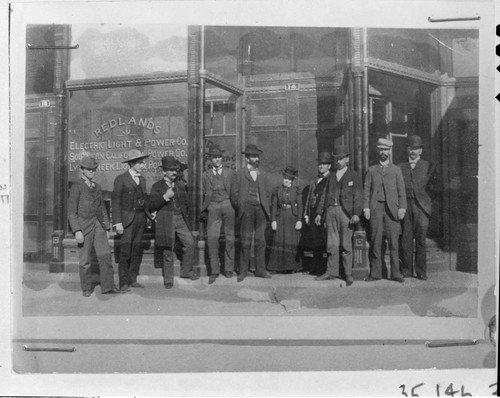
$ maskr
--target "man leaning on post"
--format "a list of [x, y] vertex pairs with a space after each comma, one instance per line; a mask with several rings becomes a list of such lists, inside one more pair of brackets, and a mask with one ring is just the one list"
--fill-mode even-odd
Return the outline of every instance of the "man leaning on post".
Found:
[[93, 289], [91, 275], [91, 252], [93, 247], [96, 253], [100, 272], [100, 284], [102, 294], [111, 294], [120, 293], [114, 282], [114, 274], [107, 232], [110, 228], [110, 223], [103, 200], [101, 187], [94, 180], [98, 165], [97, 161], [90, 157], [83, 157], [79, 164], [81, 171], [81, 179], [72, 185], [68, 205], [68, 216], [70, 227], [74, 234], [79, 248], [79, 272], [82, 291], [84, 297], [90, 297]]

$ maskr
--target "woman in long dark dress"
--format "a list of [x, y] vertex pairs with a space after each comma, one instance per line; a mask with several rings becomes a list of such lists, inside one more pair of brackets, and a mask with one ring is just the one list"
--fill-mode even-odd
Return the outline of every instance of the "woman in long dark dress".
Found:
[[274, 232], [274, 239], [268, 266], [268, 271], [276, 273], [289, 273], [296, 272], [301, 270], [301, 262], [297, 249], [300, 236], [300, 230], [302, 227], [301, 217], [302, 211], [301, 189], [294, 183], [298, 172], [293, 166], [287, 166], [283, 172], [283, 184], [274, 189], [271, 201], [271, 212], [272, 228]]

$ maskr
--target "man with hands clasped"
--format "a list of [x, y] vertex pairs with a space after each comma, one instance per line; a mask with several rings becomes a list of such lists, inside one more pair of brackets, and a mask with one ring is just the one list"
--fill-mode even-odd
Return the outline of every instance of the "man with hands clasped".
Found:
[[76, 241], [79, 247], [79, 274], [84, 297], [90, 297], [92, 292], [91, 265], [91, 252], [93, 247], [96, 253], [100, 272], [100, 284], [102, 294], [108, 294], [121, 293], [115, 286], [111, 254], [107, 232], [110, 228], [110, 223], [103, 200], [101, 187], [93, 181], [99, 163], [93, 158], [84, 156], [79, 163], [82, 175], [80, 180], [72, 185], [68, 205], [68, 218], [71, 229], [75, 235]]
[[359, 222], [359, 216], [362, 210], [362, 183], [360, 174], [348, 167], [350, 153], [347, 146], [341, 145], [334, 148], [333, 156], [336, 172], [329, 175], [325, 192], [320, 199], [315, 220], [315, 225], [321, 225], [323, 219], [325, 220], [327, 232], [327, 271], [322, 275], [315, 278], [316, 281], [331, 280], [339, 277], [339, 266], [341, 261], [344, 269], [346, 285], [350, 286], [353, 282], [352, 272], [353, 258], [352, 240], [355, 227]]
[[399, 236], [401, 232], [400, 222], [405, 216], [407, 205], [405, 187], [401, 169], [390, 162], [390, 153], [393, 142], [386, 139], [380, 138], [377, 143], [379, 162], [369, 167], [365, 177], [363, 210], [365, 218], [370, 221], [370, 254], [371, 272], [365, 281], [374, 281], [382, 278], [382, 246], [384, 235], [387, 239], [390, 251], [391, 279], [401, 283], [405, 281], [399, 269]]

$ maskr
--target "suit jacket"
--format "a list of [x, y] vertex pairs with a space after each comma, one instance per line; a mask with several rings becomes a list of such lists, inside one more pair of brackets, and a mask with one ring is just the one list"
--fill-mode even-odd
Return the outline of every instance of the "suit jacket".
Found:
[[188, 204], [187, 189], [185, 183], [180, 180], [176, 180], [173, 188], [174, 196], [168, 203], [163, 197], [169, 187], [163, 178], [154, 183], [151, 190], [149, 206], [151, 211], [157, 211], [155, 230], [155, 244], [172, 248], [175, 242], [174, 217], [175, 212], [174, 207], [174, 200], [177, 204], [189, 229], [188, 215]]
[[335, 194], [335, 189], [339, 189], [339, 197], [340, 205], [350, 219], [354, 215], [361, 215], [362, 211], [363, 193], [363, 188], [360, 174], [348, 168], [342, 177], [340, 181], [337, 182], [336, 172], [330, 173], [327, 181], [327, 185], [320, 199], [316, 213], [320, 215], [324, 216], [328, 206], [328, 197]]
[[391, 163], [385, 168], [378, 163], [370, 166], [365, 176], [363, 208], [369, 208], [372, 212], [377, 204], [377, 194], [382, 188], [385, 192], [386, 203], [394, 219], [398, 220], [398, 209], [402, 208], [406, 209], [407, 207], [405, 186], [401, 170], [399, 167]]
[[[237, 211], [238, 212], [237, 219], [240, 219], [242, 215], [242, 209], [248, 197], [249, 191], [249, 184], [253, 180], [247, 167], [244, 167], [234, 174], [232, 185], [231, 183], [230, 198], [231, 202]], [[257, 181], [258, 189], [261, 205], [268, 219], [270, 218], [270, 193], [266, 176], [261, 172], [258, 176]]]
[[[301, 220], [302, 214], [302, 191], [300, 187], [296, 185], [292, 185], [289, 189], [288, 202], [285, 204], [290, 204], [292, 213], [295, 217], [297, 222]], [[279, 215], [282, 209], [281, 204], [284, 203], [284, 195], [285, 189], [282, 184], [274, 189], [271, 199], [271, 221], [275, 221]]]
[[[433, 174], [433, 169], [430, 163], [426, 160], [420, 159], [415, 165], [415, 166], [412, 170], [409, 162], [400, 163], [398, 166], [401, 168], [406, 190], [406, 196], [409, 197], [413, 196], [416, 201], [422, 208], [429, 217], [431, 214], [431, 199], [427, 191], [429, 182], [432, 174]], [[411, 188], [413, 184], [413, 193], [412, 195]]]
[[[201, 210], [202, 212], [207, 209], [212, 199], [213, 189], [213, 182], [215, 177], [212, 170], [208, 170], [203, 173], [202, 180], [202, 185], [203, 189], [204, 199]], [[224, 186], [227, 192], [230, 193], [231, 185], [234, 178], [235, 172], [231, 169], [227, 167], [222, 167], [222, 174]]]
[[[318, 197], [315, 192], [318, 185], [318, 177], [315, 177], [308, 187], [307, 196], [303, 210], [303, 217], [307, 216], [314, 219], [316, 215], [316, 211], [319, 204], [321, 197], [321, 193]], [[325, 184], [324, 190], [326, 188], [326, 184], [329, 176], [322, 179], [321, 183]]]
[[[142, 205], [138, 202], [138, 198], [144, 201], [141, 208], [147, 209], [148, 204], [148, 198], [146, 188], [145, 178], [142, 176], [139, 177], [139, 185], [136, 184], [129, 171], [117, 176], [114, 182], [114, 186], [112, 196], [112, 211], [113, 223], [114, 225], [122, 223], [124, 228], [131, 224], [134, 218], [136, 209]], [[142, 190], [142, 197], [141, 194], [141, 188]]]
[[72, 185], [68, 205], [68, 219], [71, 229], [74, 233], [80, 230], [85, 236], [90, 232], [95, 224], [96, 218], [105, 230], [109, 230], [110, 224], [106, 209], [103, 200], [101, 187], [96, 183], [94, 189], [89, 188], [84, 180], [82, 179]]

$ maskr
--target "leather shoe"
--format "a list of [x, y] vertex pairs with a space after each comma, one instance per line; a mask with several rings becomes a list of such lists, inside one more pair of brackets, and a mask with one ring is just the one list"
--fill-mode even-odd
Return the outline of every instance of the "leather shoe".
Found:
[[214, 275], [210, 275], [208, 282], [208, 284], [213, 284], [215, 282], [219, 275], [217, 274], [212, 274]]
[[369, 281], [367, 282], [376, 281], [380, 280], [380, 278], [375, 278], [371, 276], [368, 276], [368, 277], [363, 280], [365, 281]]
[[244, 274], [239, 274], [237, 278], [237, 282], [241, 282], [246, 278], [247, 274], [246, 273]]
[[423, 274], [421, 275], [417, 275], [417, 278], [421, 280], [425, 280], [424, 281], [428, 279], [427, 275]]
[[139, 288], [144, 288], [144, 285], [140, 283], [136, 282], [133, 283], [132, 284], [131, 282], [130, 287]]
[[395, 281], [401, 283], [405, 282], [404, 281], [404, 278], [401, 276], [397, 277], [395, 277], [391, 279]]
[[326, 274], [324, 274], [320, 276], [315, 277], [314, 280], [318, 281], [329, 280], [334, 280], [335, 278], [334, 276], [324, 273]]
[[233, 271], [226, 271], [228, 272], [224, 272], [226, 273], [224, 274], [226, 278], [232, 278], [234, 275]]
[[127, 285], [122, 286], [120, 289], [119, 289], [121, 293], [123, 293], [130, 292], [131, 290], [129, 286]]
[[199, 279], [199, 276], [195, 274], [189, 274], [191, 275], [183, 276], [181, 274], [181, 278], [185, 279], [189, 279], [194, 281], [195, 280]]
[[346, 276], [346, 286], [351, 286], [353, 283], [353, 277], [351, 276]]
[[166, 282], [165, 284], [164, 282], [164, 287], [167, 289], [172, 289], [173, 287], [173, 282]]
[[86, 290], [82, 292], [82, 295], [85, 297], [90, 297], [92, 292], [90, 290]]
[[122, 292], [122, 291], [116, 288], [113, 288], [102, 292], [102, 294], [117, 294]]
[[269, 279], [273, 277], [268, 273], [264, 273], [266, 274], [255, 274], [255, 277], [267, 279]]

